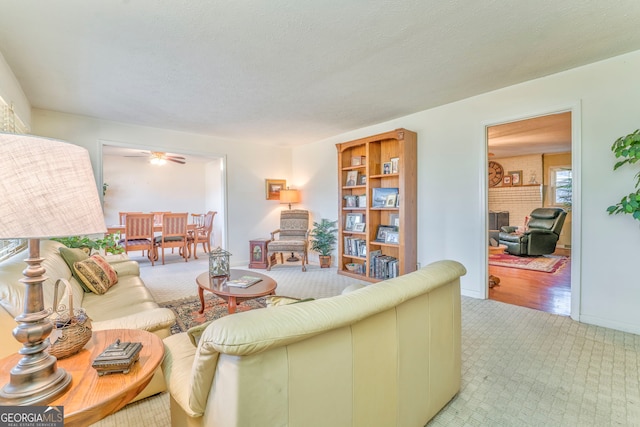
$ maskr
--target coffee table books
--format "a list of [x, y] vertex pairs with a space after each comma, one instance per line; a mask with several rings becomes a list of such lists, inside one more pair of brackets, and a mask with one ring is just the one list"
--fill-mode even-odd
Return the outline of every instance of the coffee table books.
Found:
[[246, 275], [239, 278], [226, 281], [226, 285], [231, 287], [235, 287], [246, 288], [262, 280], [260, 277]]

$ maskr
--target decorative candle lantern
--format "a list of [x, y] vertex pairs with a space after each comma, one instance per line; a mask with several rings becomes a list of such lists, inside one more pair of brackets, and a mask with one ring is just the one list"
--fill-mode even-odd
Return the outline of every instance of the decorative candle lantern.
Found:
[[211, 277], [221, 277], [230, 275], [230, 263], [229, 259], [232, 254], [218, 247], [213, 250], [209, 252], [209, 272]]

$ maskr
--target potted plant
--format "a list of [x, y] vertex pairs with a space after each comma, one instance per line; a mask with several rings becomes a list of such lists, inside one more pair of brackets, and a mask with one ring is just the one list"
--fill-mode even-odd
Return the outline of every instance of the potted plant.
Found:
[[118, 244], [119, 233], [114, 234], [107, 234], [104, 238], [96, 239], [92, 239], [86, 236], [74, 236], [55, 238], [51, 239], [61, 243], [70, 248], [79, 248], [90, 254], [92, 250], [104, 249], [105, 253], [119, 254], [124, 252], [124, 248]]
[[[640, 159], [640, 128], [632, 133], [623, 137], [618, 138], [614, 143], [611, 148], [616, 158], [621, 159], [615, 164], [613, 169], [616, 170], [625, 164], [636, 164]], [[620, 202], [607, 208], [608, 214], [630, 214], [635, 219], [640, 221], [640, 172], [635, 175], [635, 185], [636, 191], [622, 197]]]
[[337, 241], [336, 234], [338, 230], [336, 226], [337, 221], [332, 221], [323, 218], [320, 222], [313, 222], [314, 227], [311, 232], [311, 249], [320, 253], [320, 264], [321, 268], [329, 268], [331, 264], [331, 253], [333, 250]]

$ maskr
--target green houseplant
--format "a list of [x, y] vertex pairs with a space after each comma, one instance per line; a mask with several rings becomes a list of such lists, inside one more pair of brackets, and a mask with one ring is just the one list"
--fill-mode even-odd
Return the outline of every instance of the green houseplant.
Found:
[[97, 250], [104, 249], [105, 253], [119, 254], [124, 252], [124, 247], [118, 244], [119, 237], [119, 233], [114, 234], [106, 234], [103, 238], [93, 239], [86, 236], [72, 236], [57, 238], [53, 238], [51, 239], [61, 243], [70, 248], [79, 248], [83, 249], [90, 254], [92, 250]]
[[337, 221], [332, 221], [323, 218], [320, 222], [313, 222], [314, 227], [311, 232], [311, 249], [320, 253], [320, 264], [321, 268], [329, 268], [331, 264], [331, 253], [333, 250], [337, 241], [336, 234], [338, 230], [336, 226]]
[[[625, 164], [636, 164], [640, 159], [640, 129], [638, 129], [630, 134], [619, 138], [615, 141], [611, 148], [616, 158], [620, 160], [614, 166], [614, 171]], [[636, 191], [624, 196], [620, 202], [607, 208], [608, 214], [630, 214], [635, 219], [640, 221], [640, 171], [635, 176], [635, 185]]]

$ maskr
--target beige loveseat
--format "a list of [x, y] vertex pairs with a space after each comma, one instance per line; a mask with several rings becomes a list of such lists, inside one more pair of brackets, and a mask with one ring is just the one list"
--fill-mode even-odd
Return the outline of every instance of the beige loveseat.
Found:
[[[43, 264], [48, 278], [43, 285], [44, 301], [46, 309], [52, 307], [54, 284], [58, 278], [68, 279], [72, 286], [74, 307], [83, 307], [92, 321], [92, 330], [98, 330], [123, 328], [147, 330], [156, 334], [161, 338], [169, 336], [171, 327], [175, 322], [175, 316], [171, 310], [159, 307], [149, 290], [145, 286], [139, 275], [138, 263], [130, 260], [125, 256], [113, 256], [107, 258], [118, 274], [118, 282], [104, 294], [85, 293], [76, 279], [72, 276], [71, 271], [59, 253], [59, 248], [65, 246], [57, 242], [43, 239], [40, 243], [40, 256], [44, 259]], [[23, 277], [22, 271], [27, 267], [24, 261], [28, 256], [28, 252], [21, 252], [0, 264], [0, 334], [3, 344], [0, 348], [0, 358], [18, 352], [22, 345], [12, 337], [12, 330], [17, 326], [14, 318], [24, 310], [25, 285], [18, 281]], [[135, 400], [166, 390], [163, 375], [159, 372]], [[66, 303], [68, 299], [66, 291], [59, 300]]]
[[163, 369], [170, 395], [172, 426], [234, 426], [367, 426], [423, 426], [459, 391], [461, 379], [461, 342], [460, 278], [467, 270], [456, 261], [439, 261], [407, 275], [370, 285], [339, 296], [295, 304], [233, 314], [214, 321], [204, 331], [196, 349], [185, 332], [165, 338], [166, 354]]

